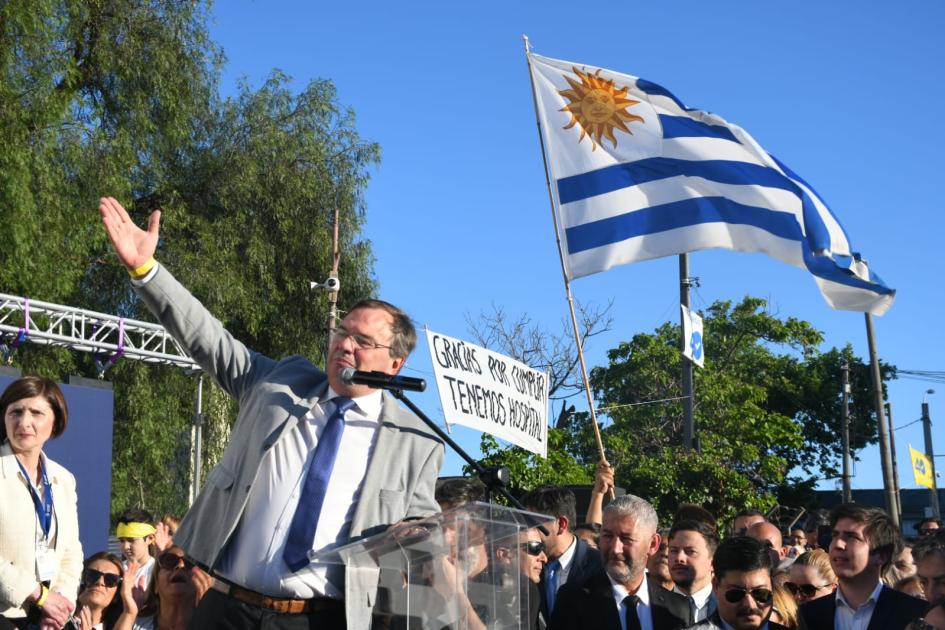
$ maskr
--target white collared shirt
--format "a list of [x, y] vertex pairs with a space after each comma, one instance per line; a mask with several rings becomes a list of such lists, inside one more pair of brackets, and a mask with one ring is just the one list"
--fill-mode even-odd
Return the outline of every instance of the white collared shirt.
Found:
[[689, 600], [690, 609], [693, 615], [694, 622], [699, 622], [704, 620], [710, 616], [715, 610], [712, 586], [711, 582], [706, 586], [690, 595], [681, 590], [678, 586], [674, 586], [673, 591], [685, 597]]
[[558, 559], [560, 566], [557, 575], [557, 591], [567, 582], [567, 580], [576, 550], [577, 542], [577, 537], [574, 536], [571, 544]]
[[[654, 630], [649, 599], [648, 578], [645, 573], [643, 580], [635, 593], [639, 598], [636, 608], [637, 615], [640, 621], [641, 630]], [[625, 598], [631, 594], [624, 586], [616, 582], [608, 574], [608, 578], [612, 586], [612, 593], [618, 610], [618, 614], [622, 630], [627, 630], [626, 620], [627, 606], [624, 602]]]
[[836, 608], [834, 622], [834, 630], [867, 630], [879, 596], [883, 587], [883, 583], [879, 581], [867, 600], [857, 608], [853, 608], [846, 600], [840, 588], [836, 589]]
[[[293, 574], [282, 559], [289, 529], [296, 510], [309, 463], [334, 405], [330, 401], [338, 395], [329, 387], [325, 395], [296, 426], [274, 444], [264, 456], [256, 479], [249, 494], [243, 514], [218, 570], [222, 577], [245, 588], [271, 596], [304, 599], [322, 596], [342, 598], [344, 585], [330, 582], [330, 577], [340, 575], [335, 566], [313, 563]], [[346, 544], [351, 521], [360, 496], [369, 461], [376, 444], [382, 403], [381, 391], [376, 391], [366, 396], [353, 399], [356, 404], [345, 415], [345, 426], [316, 529], [313, 550], [319, 551]]]

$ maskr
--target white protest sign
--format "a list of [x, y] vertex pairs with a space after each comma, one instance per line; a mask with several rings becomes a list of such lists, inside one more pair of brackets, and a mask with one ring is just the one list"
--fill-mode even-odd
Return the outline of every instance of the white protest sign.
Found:
[[531, 368], [522, 363], [474, 344], [426, 330], [427, 339], [444, 416], [447, 422], [467, 426], [502, 439], [542, 456], [547, 457], [548, 403], [548, 379], [545, 373]]

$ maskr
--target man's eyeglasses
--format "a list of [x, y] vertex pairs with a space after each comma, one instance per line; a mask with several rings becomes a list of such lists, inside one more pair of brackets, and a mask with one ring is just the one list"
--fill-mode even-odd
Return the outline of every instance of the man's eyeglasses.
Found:
[[104, 584], [108, 588], [115, 588], [121, 583], [122, 579], [119, 574], [108, 573], [88, 568], [81, 573], [81, 582], [87, 586], [93, 585], [98, 583], [99, 579], [102, 579]]
[[331, 330], [331, 334], [333, 339], [340, 342], [346, 339], [350, 338], [357, 349], [390, 349], [391, 346], [379, 344], [369, 338], [359, 334], [353, 333], [341, 327], [337, 327]]
[[933, 534], [938, 531], [938, 528], [919, 528], [918, 531], [919, 536], [929, 536]]
[[748, 589], [737, 587], [733, 587], [725, 591], [724, 596], [729, 603], [737, 603], [744, 599], [746, 594], [750, 594], [757, 603], [763, 605], [767, 605], [771, 603], [773, 599], [773, 594], [772, 590], [765, 588], [760, 588]]
[[190, 570], [195, 564], [184, 556], [175, 554], [171, 552], [166, 552], [158, 557], [157, 561], [161, 568], [167, 570], [174, 570], [183, 564], [184, 568]]
[[543, 541], [528, 541], [520, 544], [519, 543], [519, 547], [523, 549], [527, 554], [532, 556], [536, 556], [542, 553], [545, 549], [545, 545]]
[[812, 598], [816, 595], [817, 591], [830, 585], [827, 584], [819, 586], [811, 584], [796, 584], [792, 582], [784, 582], [783, 586], [793, 595], [797, 596], [799, 592], [803, 597]]

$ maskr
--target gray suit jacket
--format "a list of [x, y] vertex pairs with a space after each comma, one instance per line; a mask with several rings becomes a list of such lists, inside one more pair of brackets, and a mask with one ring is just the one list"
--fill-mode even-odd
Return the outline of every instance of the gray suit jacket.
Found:
[[[206, 483], [182, 522], [174, 538], [193, 560], [211, 570], [218, 566], [227, 543], [237, 527], [265, 453], [301, 420], [328, 388], [326, 374], [298, 355], [276, 361], [253, 351], [234, 338], [166, 269], [160, 268], [151, 280], [135, 288], [139, 296], [183, 348], [221, 387], [239, 401], [239, 412], [221, 462], [209, 473]], [[433, 488], [443, 459], [443, 445], [422, 422], [385, 395], [377, 440], [348, 536], [353, 540], [376, 534], [403, 518], [430, 515], [438, 510]], [[367, 627], [376, 592], [377, 574], [371, 570], [347, 571], [345, 579], [346, 607], [349, 627]]]

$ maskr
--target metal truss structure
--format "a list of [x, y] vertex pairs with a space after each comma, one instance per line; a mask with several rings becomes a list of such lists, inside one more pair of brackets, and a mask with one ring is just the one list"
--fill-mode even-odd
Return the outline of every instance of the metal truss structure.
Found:
[[186, 369], [200, 369], [162, 326], [156, 324], [0, 293], [0, 349], [7, 358], [20, 345], [27, 342], [68, 348], [79, 351], [94, 353], [101, 374], [121, 358], [175, 366]]

